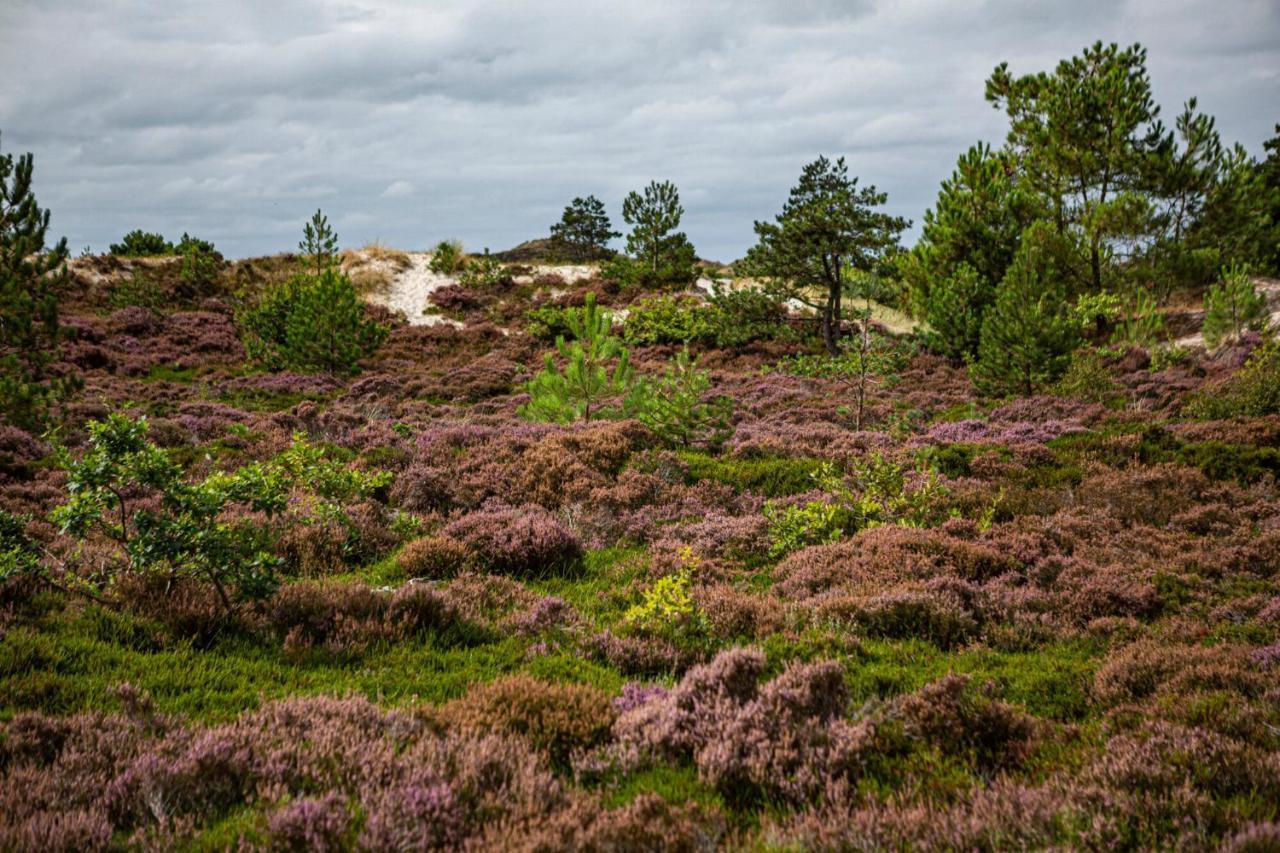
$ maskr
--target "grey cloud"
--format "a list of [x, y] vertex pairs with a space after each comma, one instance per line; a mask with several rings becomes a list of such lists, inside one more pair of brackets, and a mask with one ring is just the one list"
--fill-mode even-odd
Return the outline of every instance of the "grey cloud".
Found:
[[1086, 0], [1072, 4], [1015, 0], [658, 0], [654, 2], [439, 0], [435, 2], [191, 0], [17, 0], [0, 7], [0, 121], [5, 149], [36, 152], [38, 194], [72, 244], [102, 247], [134, 227], [207, 236], [232, 255], [285, 250], [315, 206], [324, 206], [348, 246], [376, 238], [411, 249], [454, 235], [473, 247], [501, 247], [543, 233], [572, 196], [595, 192], [617, 216], [624, 193], [656, 177], [677, 181], [685, 201], [687, 230], [704, 255], [730, 260], [750, 245], [752, 220], [773, 217], [803, 164], [819, 154], [846, 155], [854, 172], [889, 193], [891, 209], [918, 222], [959, 153], [979, 139], [998, 142], [1005, 132], [1001, 116], [983, 100], [983, 80], [1001, 60], [1019, 74], [1046, 68], [1096, 39], [1146, 43], [1157, 96], [1171, 115], [1194, 93], [1228, 138], [1258, 153], [1280, 111], [1280, 13], [1272, 0]]

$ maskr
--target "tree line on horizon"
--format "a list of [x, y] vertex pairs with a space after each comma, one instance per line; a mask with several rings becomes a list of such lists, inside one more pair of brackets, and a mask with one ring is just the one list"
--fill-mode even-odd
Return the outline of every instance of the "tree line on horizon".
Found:
[[[1141, 344], [1160, 323], [1156, 308], [1174, 292], [1220, 281], [1211, 299], [1233, 313], [1239, 304], [1258, 306], [1249, 275], [1280, 273], [1280, 123], [1259, 162], [1239, 144], [1228, 146], [1193, 97], [1168, 127], [1153, 97], [1143, 46], [1096, 43], [1050, 70], [1017, 76], [1002, 62], [985, 82], [986, 99], [1009, 118], [1003, 146], [977, 142], [961, 155], [924, 219], [920, 240], [908, 250], [899, 241], [909, 221], [882, 211], [888, 195], [851, 174], [844, 159], [821, 157], [806, 165], [774, 220], [755, 222], [756, 243], [732, 268], [734, 275], [758, 280], [764, 293], [814, 308], [827, 354], [836, 359], [844, 352], [848, 300], [864, 300], [857, 326], [866, 330], [872, 300], [888, 303], [925, 322], [925, 343], [950, 359], [971, 364], [974, 381], [990, 393], [1029, 392], [1061, 376], [1081, 341], [1081, 319], [1113, 324]], [[0, 223], [0, 402], [7, 413], [38, 412], [74, 384], [73, 377], [48, 375], [60, 337], [55, 292], [66, 271], [66, 240], [46, 246], [49, 212], [40, 208], [31, 192], [33, 157], [0, 156], [0, 199], [6, 212]], [[675, 184], [657, 180], [625, 197], [621, 217], [629, 228], [623, 254], [607, 247], [617, 237], [603, 203], [593, 195], [573, 199], [550, 230], [550, 247], [563, 260], [601, 261], [603, 276], [639, 290], [684, 289], [698, 277], [696, 249], [680, 227], [684, 210]], [[307, 321], [255, 314], [256, 330], [277, 342], [266, 347], [277, 360], [326, 368], [377, 343], [381, 336], [353, 320], [355, 310], [332, 264], [309, 272], [332, 293], [294, 288], [312, 306], [297, 317], [319, 316], [321, 306], [340, 305], [358, 343], [350, 347], [330, 338], [326, 355], [285, 357], [316, 346]], [[219, 257], [211, 243], [185, 235], [177, 245], [139, 229], [110, 248], [118, 255], [180, 254], [193, 288], [209, 278]], [[332, 258], [333, 247], [308, 256]]]

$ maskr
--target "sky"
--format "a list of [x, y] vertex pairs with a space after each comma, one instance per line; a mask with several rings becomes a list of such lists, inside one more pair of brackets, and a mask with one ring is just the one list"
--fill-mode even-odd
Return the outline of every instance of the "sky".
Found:
[[0, 151], [35, 153], [35, 193], [73, 249], [102, 251], [132, 228], [211, 239], [230, 258], [292, 250], [311, 212], [322, 207], [347, 248], [375, 241], [411, 251], [454, 237], [476, 252], [543, 236], [574, 196], [597, 195], [620, 226], [622, 197], [653, 179], [675, 181], [686, 211], [683, 226], [703, 257], [729, 262], [753, 243], [752, 222], [776, 216], [804, 164], [821, 155], [846, 157], [851, 172], [889, 195], [888, 211], [912, 219], [909, 244], [959, 154], [976, 141], [1002, 142], [1006, 122], [983, 97], [984, 81], [1002, 60], [1017, 74], [1046, 70], [1097, 40], [1145, 44], [1155, 97], [1169, 124], [1190, 96], [1215, 118], [1226, 142], [1240, 142], [1256, 157], [1280, 120], [1280, 1], [1271, 0], [1074, 0], [1068, 3], [997, 0], [746, 0], [374, 2], [370, 0], [0, 0]]

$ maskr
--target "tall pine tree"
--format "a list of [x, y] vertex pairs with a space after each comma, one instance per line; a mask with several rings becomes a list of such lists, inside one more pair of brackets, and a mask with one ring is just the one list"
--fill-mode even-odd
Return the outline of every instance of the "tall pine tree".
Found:
[[50, 376], [48, 368], [57, 355], [59, 336], [58, 310], [55, 289], [65, 278], [68, 253], [65, 238], [46, 249], [46, 237], [50, 215], [48, 210], [40, 208], [32, 192], [33, 156], [29, 153], [15, 159], [13, 155], [0, 153], [0, 415], [12, 424], [28, 429], [37, 429], [43, 424], [49, 405], [70, 388], [70, 381]]

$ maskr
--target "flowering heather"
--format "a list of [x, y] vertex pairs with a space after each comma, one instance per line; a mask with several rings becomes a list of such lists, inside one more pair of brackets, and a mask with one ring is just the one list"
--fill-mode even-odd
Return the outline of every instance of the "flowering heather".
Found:
[[[180, 303], [124, 307], [104, 301], [128, 268], [86, 259], [67, 285], [66, 340], [50, 372], [84, 382], [50, 413], [49, 432], [0, 426], [0, 850], [207, 849], [715, 850], [1275, 849], [1280, 808], [1280, 415], [1189, 420], [1189, 402], [1232, 385], [1257, 339], [1218, 351], [1088, 355], [1110, 375], [1107, 406], [1050, 393], [992, 400], [972, 385], [966, 368], [907, 340], [892, 375], [875, 376], [860, 432], [845, 385], [781, 372], [779, 363], [822, 356], [810, 324], [796, 316], [771, 340], [691, 347], [734, 408], [734, 437], [723, 449], [666, 449], [636, 420], [537, 425], [519, 417], [523, 384], [548, 347], [525, 319], [535, 304], [581, 304], [587, 291], [616, 311], [650, 295], [592, 270], [531, 267], [476, 293], [436, 290], [463, 324], [392, 324], [385, 343], [351, 376], [248, 371], [234, 312], [205, 295], [246, 297], [297, 272], [295, 255], [229, 264], [217, 285]], [[184, 472], [170, 494], [207, 481], [233, 490], [216, 519], [174, 532], [197, 538], [232, 528], [262, 550], [223, 593], [200, 571], [172, 571], [164, 537], [133, 536], [166, 506], [145, 482], [103, 497], [102, 524], [82, 537], [50, 512], [84, 493], [59, 464], [85, 457], [89, 423], [120, 411], [147, 416], [158, 455]], [[299, 432], [339, 468], [259, 491]], [[799, 520], [794, 537], [770, 520], [788, 509], [839, 502], [849, 518]], [[642, 379], [659, 376], [678, 345], [633, 347], [630, 362]], [[887, 501], [933, 479], [943, 486], [923, 510], [886, 511]], [[176, 264], [156, 261], [164, 293], [176, 287]], [[336, 480], [389, 471], [355, 493]], [[122, 498], [128, 537], [115, 537]], [[1183, 316], [1172, 335], [1195, 333]]]

